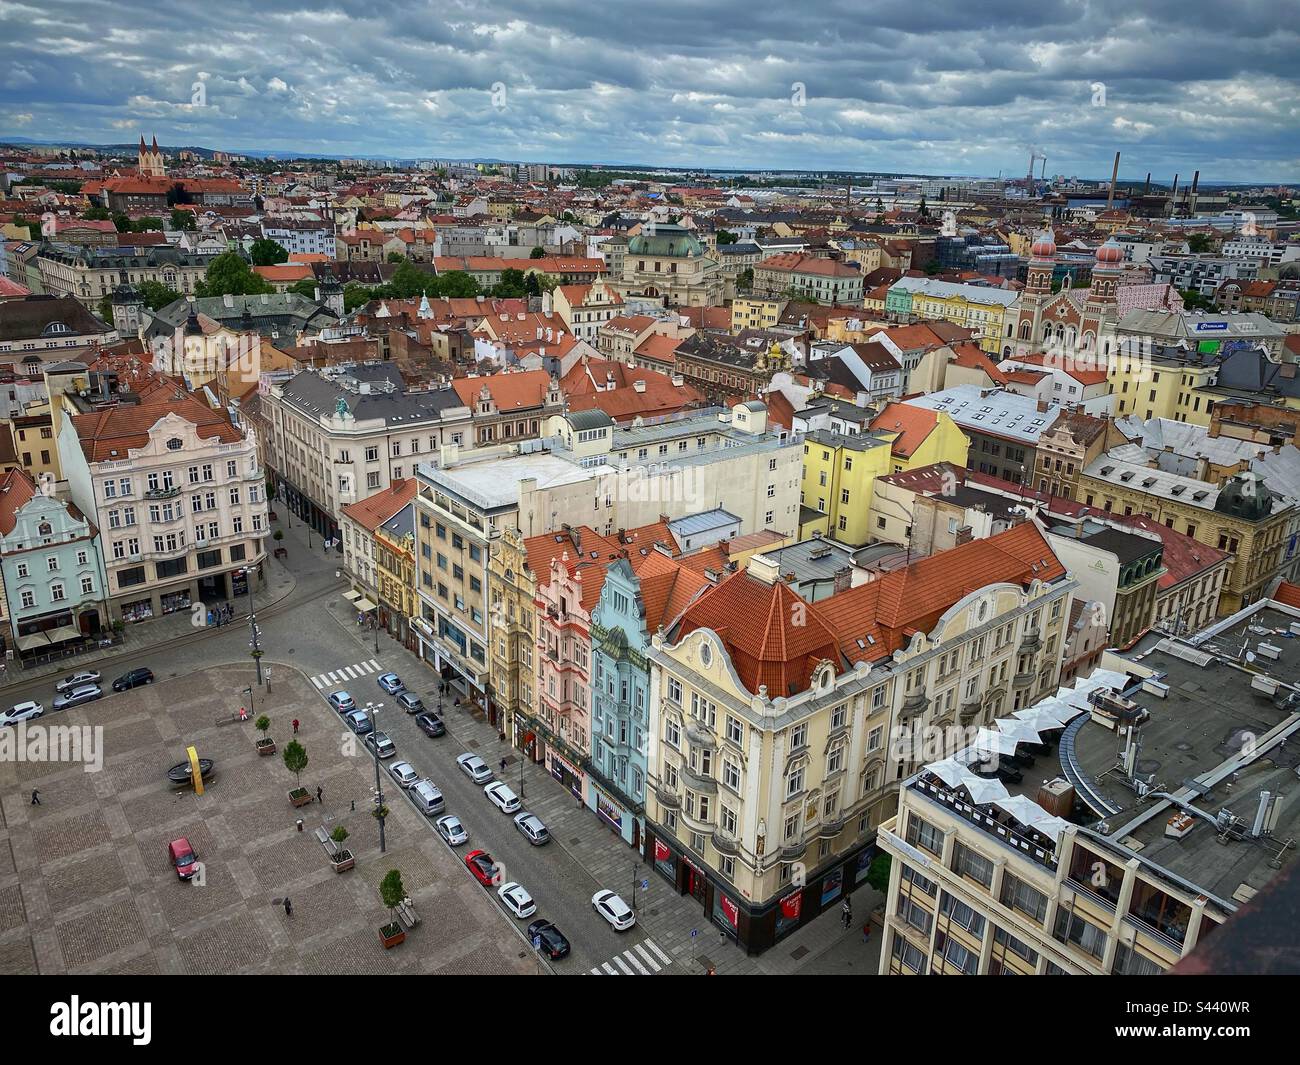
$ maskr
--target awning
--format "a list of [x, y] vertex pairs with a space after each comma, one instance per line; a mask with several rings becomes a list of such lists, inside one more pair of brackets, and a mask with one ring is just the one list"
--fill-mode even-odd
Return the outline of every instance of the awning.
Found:
[[355, 603], [356, 600], [362, 597], [362, 593], [352, 590], [343, 593], [344, 598], [351, 602]]
[[985, 805], [991, 802], [1008, 797], [1007, 789], [1000, 780], [983, 778], [973, 775], [967, 775], [958, 785], [966, 790], [970, 796], [972, 803], [976, 805]]
[[20, 650], [25, 651], [48, 646], [49, 642], [45, 632], [37, 632], [25, 635], [19, 635], [17, 638], [17, 643]]
[[364, 613], [376, 609], [376, 604], [368, 599], [363, 597], [355, 602], [355, 606], [357, 610]]
[[74, 626], [62, 626], [51, 630], [47, 630], [46, 635], [51, 644], [61, 643], [69, 640], [81, 638], [83, 634]]

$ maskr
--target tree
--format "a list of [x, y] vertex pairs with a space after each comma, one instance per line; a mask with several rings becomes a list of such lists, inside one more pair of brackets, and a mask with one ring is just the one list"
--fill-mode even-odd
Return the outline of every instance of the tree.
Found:
[[396, 268], [386, 287], [390, 289], [393, 296], [400, 299], [412, 299], [424, 295], [435, 294], [442, 275], [437, 276], [424, 272], [409, 261], [402, 261]]
[[153, 216], [147, 216], [141, 218], [135, 222], [133, 227], [136, 232], [161, 231], [164, 229], [164, 224], [161, 218]]
[[1194, 254], [1202, 254], [1208, 252], [1213, 248], [1213, 242], [1212, 238], [1209, 234], [1201, 233], [1197, 233], [1189, 236], [1187, 240], [1189, 251]]
[[103, 322], [110, 323], [113, 321], [111, 295], [105, 295], [99, 302], [97, 306], [98, 312], [98, 316]]
[[152, 280], [145, 280], [136, 284], [136, 288], [144, 303], [151, 310], [156, 311], [182, 298], [181, 293], [160, 282]]
[[872, 861], [867, 872], [867, 882], [874, 889], [881, 892], [887, 891], [890, 879], [891, 865], [891, 856], [886, 853], [880, 853]]
[[344, 308], [345, 314], [351, 314], [358, 308], [369, 302], [373, 298], [371, 290], [358, 284], [353, 283], [345, 286], [344, 291]]
[[929, 219], [929, 212], [924, 195], [922, 195], [919, 200], [918, 215], [921, 219]]
[[1215, 305], [1211, 299], [1192, 289], [1180, 290], [1186, 310], [1216, 310]]
[[395, 917], [397, 908], [407, 898], [400, 871], [393, 869], [385, 875], [379, 887], [379, 893], [383, 903], [390, 913], [390, 923], [384, 931], [388, 936], [395, 935], [400, 928]]
[[735, 233], [721, 229], [716, 233], [717, 245], [722, 246], [736, 243], [738, 239]]
[[257, 266], [264, 266], [282, 264], [288, 260], [289, 254], [287, 250], [277, 242], [268, 238], [262, 238], [253, 242], [250, 250], [250, 254], [253, 264]]
[[92, 206], [84, 211], [82, 216], [85, 220], [96, 221], [109, 220], [111, 216], [107, 208], [102, 206]]
[[480, 294], [480, 287], [474, 278], [464, 271], [451, 271], [437, 276], [436, 295], [453, 298], [472, 298]]
[[530, 259], [538, 259], [546, 257], [546, 252], [544, 248], [540, 246], [535, 246], [530, 253]]
[[336, 845], [336, 851], [334, 857], [335, 862], [341, 862], [351, 858], [350, 853], [342, 846], [349, 837], [349, 832], [342, 824], [338, 824], [330, 834], [330, 838]]
[[296, 740], [292, 740], [284, 749], [283, 760], [286, 768], [295, 775], [297, 787], [301, 787], [300, 775], [307, 767], [309, 763], [308, 755], [303, 746]]
[[754, 278], [754, 272], [752, 267], [747, 267], [740, 272], [737, 278], [737, 288], [744, 291], [751, 291], [753, 286]]
[[512, 268], [508, 268], [502, 272], [500, 282], [492, 288], [490, 295], [499, 298], [522, 298], [525, 294], [526, 279], [522, 271]]
[[942, 268], [938, 261], [933, 259], [925, 264], [924, 271], [929, 276], [933, 276], [943, 271]]
[[175, 230], [189, 231], [193, 231], [197, 228], [194, 213], [189, 211], [178, 209], [173, 209], [170, 216], [171, 228]]
[[269, 294], [274, 292], [274, 287], [262, 277], [252, 271], [248, 263], [238, 252], [230, 251], [217, 256], [210, 263], [204, 280], [196, 286], [196, 295], [203, 297], [248, 294]]
[[306, 278], [288, 287], [287, 291], [291, 293], [295, 293], [313, 300], [316, 298], [316, 290], [317, 286], [315, 280], [310, 278]]
[[403, 253], [392, 251], [387, 254], [386, 259], [387, 263], [401, 263], [406, 261], [406, 257]]

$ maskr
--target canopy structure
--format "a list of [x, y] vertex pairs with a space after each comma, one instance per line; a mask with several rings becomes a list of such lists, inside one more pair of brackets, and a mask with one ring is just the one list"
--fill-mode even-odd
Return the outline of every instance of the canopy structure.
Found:
[[971, 775], [965, 765], [953, 758], [946, 758], [940, 761], [925, 766], [925, 770], [937, 776], [951, 787], [957, 787], [966, 776]]
[[1029, 826], [1032, 830], [1048, 837], [1055, 843], [1059, 840], [1060, 836], [1069, 823], [1065, 820], [1057, 816], [1048, 815]]
[[1007, 798], [1009, 794], [1004, 784], [999, 779], [980, 777], [969, 773], [958, 785], [967, 791], [974, 805], [984, 805]]
[[1045, 810], [1032, 800], [1022, 795], [1013, 795], [1003, 799], [996, 800], [993, 804], [1014, 818], [1023, 825], [1028, 827], [1036, 821], [1048, 816]]
[[1010, 755], [1014, 754], [1018, 741], [1013, 737], [991, 728], [980, 728], [973, 745], [975, 751], [985, 755], [996, 753]]
[[376, 604], [368, 599], [363, 597], [355, 602], [355, 606], [357, 610], [363, 613], [377, 609]]
[[351, 603], [355, 603], [358, 599], [362, 598], [362, 593], [354, 590], [350, 590], [343, 593], [343, 597]]
[[997, 720], [994, 724], [1000, 733], [1013, 739], [1018, 743], [1041, 743], [1042, 740], [1038, 730], [1028, 721], [1021, 719], [1010, 718]]

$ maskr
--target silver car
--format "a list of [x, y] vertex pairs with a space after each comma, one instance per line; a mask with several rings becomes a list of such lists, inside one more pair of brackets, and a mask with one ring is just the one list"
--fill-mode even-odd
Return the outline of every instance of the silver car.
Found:
[[406, 761], [399, 761], [390, 765], [388, 771], [395, 781], [403, 788], [411, 788], [420, 778], [419, 773]]
[[54, 710], [59, 711], [91, 701], [99, 699], [103, 693], [101, 688], [95, 684], [85, 684], [57, 696], [53, 701], [52, 706]]
[[542, 846], [550, 840], [549, 831], [541, 819], [531, 812], [522, 812], [513, 818], [514, 824], [530, 843], [536, 846]]
[[458, 765], [475, 784], [484, 784], [493, 779], [493, 773], [481, 757], [470, 753], [464, 753], [456, 759]]
[[41, 716], [45, 712], [41, 703], [34, 701], [27, 701], [18, 704], [6, 711], [0, 712], [0, 727], [14, 725], [22, 721], [32, 720]]
[[468, 841], [468, 835], [459, 819], [453, 815], [447, 815], [437, 819], [436, 826], [439, 833], [449, 845], [456, 847]]
[[96, 670], [83, 670], [75, 673], [58, 681], [55, 686], [56, 693], [60, 694], [80, 686], [99, 682], [102, 674]]
[[394, 757], [397, 752], [394, 744], [386, 732], [378, 731], [372, 731], [365, 736], [365, 744], [368, 749], [375, 751], [380, 759], [386, 759]]

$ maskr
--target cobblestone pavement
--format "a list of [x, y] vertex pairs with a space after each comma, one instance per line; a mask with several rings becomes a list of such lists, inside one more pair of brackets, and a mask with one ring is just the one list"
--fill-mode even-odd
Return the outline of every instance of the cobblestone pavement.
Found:
[[[378, 823], [369, 814], [374, 763], [364, 753], [348, 754], [342, 727], [302, 675], [286, 669], [263, 707], [274, 720], [269, 734], [282, 746], [290, 740], [290, 722], [297, 717], [310, 760], [302, 784], [322, 788], [324, 801], [293, 810], [286, 795], [293, 782], [279, 755], [258, 757], [251, 723], [216, 724], [229, 710], [228, 692], [245, 678], [247, 666], [213, 667], [41, 719], [38, 725], [102, 726], [103, 771], [89, 773], [71, 762], [0, 762], [0, 973], [531, 973], [539, 968], [524, 940], [411, 807], [393, 802], [386, 824], [387, 853], [378, 852]], [[383, 950], [376, 929], [388, 920], [376, 887], [390, 868], [399, 868], [421, 922], [395, 950]], [[167, 784], [164, 770], [183, 759], [188, 743], [216, 761], [215, 777], [202, 797]], [[357, 867], [335, 874], [314, 829], [344, 824]], [[203, 864], [202, 883], [179, 881], [167, 858], [168, 842], [185, 835]], [[41, 806], [30, 805], [31, 789], [40, 789]], [[292, 917], [281, 906], [286, 894], [292, 901]]]

